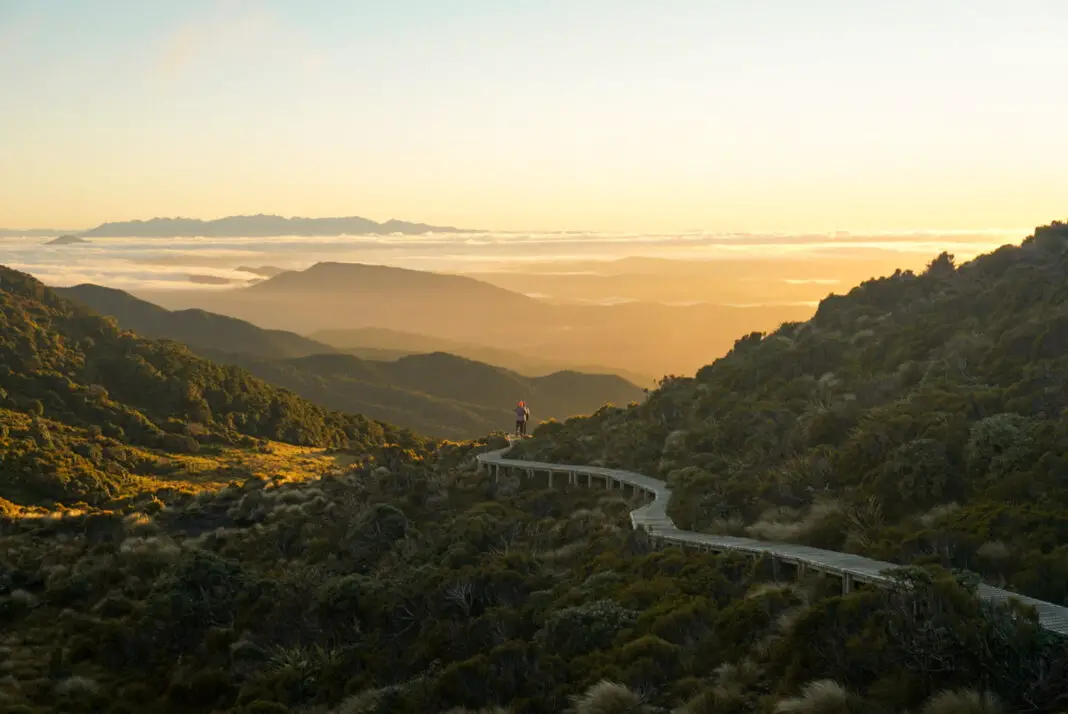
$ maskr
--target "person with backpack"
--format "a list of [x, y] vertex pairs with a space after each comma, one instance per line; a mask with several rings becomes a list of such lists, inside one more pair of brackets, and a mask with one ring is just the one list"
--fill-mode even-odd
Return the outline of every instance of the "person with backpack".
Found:
[[530, 412], [524, 401], [518, 401], [515, 411], [516, 419], [516, 435], [521, 437], [526, 435], [526, 426], [530, 416]]

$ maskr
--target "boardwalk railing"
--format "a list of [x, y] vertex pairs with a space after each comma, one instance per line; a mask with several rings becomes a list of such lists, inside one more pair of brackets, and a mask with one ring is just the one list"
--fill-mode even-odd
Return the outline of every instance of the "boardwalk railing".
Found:
[[[632, 495], [641, 495], [649, 501], [630, 513], [632, 528], [645, 530], [650, 536], [664, 543], [713, 551], [731, 551], [770, 558], [775, 568], [780, 562], [794, 565], [800, 574], [809, 569], [841, 578], [843, 594], [850, 592], [855, 582], [884, 585], [891, 580], [885, 572], [902, 566], [857, 555], [797, 545], [762, 541], [754, 539], [701, 533], [678, 529], [666, 512], [672, 493], [664, 481], [621, 469], [550, 463], [505, 458], [510, 447], [477, 455], [478, 462], [498, 478], [502, 472], [517, 471], [530, 477], [538, 473], [546, 473], [550, 488], [556, 478], [566, 478], [568, 484], [592, 486], [603, 483], [606, 488], [630, 489]], [[1031, 598], [981, 583], [978, 589], [978, 597], [994, 603], [1014, 599], [1034, 608], [1038, 614], [1039, 622], [1046, 630], [1068, 636], [1068, 607]]]

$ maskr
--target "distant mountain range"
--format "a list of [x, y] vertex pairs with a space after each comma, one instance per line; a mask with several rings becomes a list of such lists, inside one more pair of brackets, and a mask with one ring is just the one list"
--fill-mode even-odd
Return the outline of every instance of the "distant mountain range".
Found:
[[346, 330], [326, 330], [305, 336], [286, 330], [261, 328], [248, 321], [195, 308], [170, 310], [121, 290], [90, 284], [53, 288], [56, 293], [84, 304], [102, 314], [115, 317], [123, 327], [146, 337], [173, 339], [195, 349], [247, 354], [266, 359], [283, 359], [330, 353], [342, 353], [373, 361], [392, 361], [412, 355], [445, 352], [474, 361], [507, 368], [522, 375], [535, 377], [568, 370], [591, 374], [616, 374], [642, 387], [653, 387], [652, 376], [597, 364], [572, 363], [479, 344], [384, 328], [369, 328]]
[[287, 331], [263, 329], [246, 321], [197, 309], [171, 311], [118, 289], [89, 284], [83, 284], [67, 288], [53, 288], [54, 292], [61, 296], [83, 304], [98, 313], [115, 318], [123, 329], [131, 330], [144, 337], [160, 339], [171, 339], [187, 345], [195, 351], [207, 350], [232, 353], [246, 353], [259, 357], [273, 359], [292, 358], [337, 351], [329, 345]]
[[89, 242], [89, 241], [74, 235], [64, 234], [48, 242], [47, 245], [58, 245], [56, 246], [70, 245], [85, 244]]
[[[247, 287], [212, 291], [141, 291], [138, 296], [169, 308], [195, 307], [240, 318], [258, 325], [310, 334], [315, 330], [374, 326], [455, 339], [479, 342], [478, 336], [493, 331], [507, 320], [526, 331], [541, 331], [551, 320], [550, 307], [535, 299], [471, 278], [377, 265], [322, 262], [301, 271], [287, 271]], [[514, 350], [516, 344], [501, 343], [501, 347]]]
[[431, 232], [444, 233], [462, 233], [471, 231], [449, 226], [437, 226], [391, 219], [383, 223], [360, 217], [292, 218], [263, 214], [250, 216], [232, 216], [207, 221], [188, 218], [154, 218], [146, 221], [138, 220], [107, 223], [77, 234], [82, 237], [249, 237], [298, 236], [329, 236], [401, 233], [415, 235]]
[[385, 328], [452, 341], [479, 344], [541, 360], [574, 365], [585, 364], [604, 365], [653, 376], [691, 371], [728, 351], [738, 335], [774, 328], [785, 321], [807, 319], [814, 309], [807, 305], [767, 305], [745, 306], [714, 304], [671, 306], [648, 302], [613, 305], [552, 304], [476, 278], [377, 265], [325, 262], [300, 271], [287, 271], [247, 287], [219, 290], [138, 290], [138, 296], [171, 309], [198, 308], [235, 317], [266, 327], [310, 334], [323, 330]]
[[395, 361], [364, 360], [349, 354], [322, 354], [286, 360], [265, 360], [245, 354], [230, 354], [201, 350], [200, 354], [217, 362], [239, 366], [267, 382], [288, 389], [319, 405], [394, 423], [437, 438], [471, 439], [498, 430], [509, 430], [513, 425], [512, 408], [520, 398], [530, 405], [535, 421], [593, 413], [606, 403], [621, 406], [644, 400], [643, 390], [617, 376], [585, 374], [567, 371], [529, 379], [512, 371], [444, 353], [410, 355]]
[[516, 351], [473, 342], [463, 341], [378, 327], [326, 330], [309, 333], [307, 337], [320, 343], [324, 343], [342, 352], [369, 360], [390, 361], [411, 355], [444, 352], [476, 361], [507, 368], [528, 376], [542, 376], [556, 371], [567, 370], [590, 374], [614, 374], [642, 387], [654, 387], [655, 379], [650, 375], [617, 367], [579, 361], [571, 361], [541, 357], [536, 353]]
[[443, 438], [467, 439], [510, 427], [510, 409], [517, 399], [528, 400], [538, 420], [591, 413], [606, 403], [621, 405], [644, 399], [643, 389], [614, 374], [587, 374], [566, 370], [539, 377], [526, 377], [514, 371], [444, 353], [410, 355], [394, 361], [374, 361], [339, 352], [335, 347], [287, 331], [262, 329], [246, 321], [194, 309], [170, 311], [119, 290], [92, 285], [54, 289], [58, 295], [83, 304], [101, 314], [114, 317], [119, 326], [145, 336], [171, 339], [184, 343], [201, 356], [220, 363], [241, 366], [265, 381], [291, 390], [320, 405], [383, 420]]

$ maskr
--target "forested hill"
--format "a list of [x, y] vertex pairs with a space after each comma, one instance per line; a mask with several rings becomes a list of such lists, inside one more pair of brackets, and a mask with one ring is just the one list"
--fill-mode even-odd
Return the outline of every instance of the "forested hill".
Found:
[[261, 360], [242, 355], [203, 353], [213, 360], [239, 365], [269, 383], [287, 388], [323, 406], [408, 426], [420, 433], [442, 438], [474, 439], [495, 431], [510, 429], [514, 422], [513, 409], [517, 400], [529, 401], [535, 421], [590, 413], [606, 404], [624, 405], [644, 399], [643, 390], [617, 376], [559, 372], [536, 378], [523, 377], [515, 372], [443, 353], [413, 355], [389, 362], [365, 361], [350, 355], [327, 354], [288, 360]]
[[786, 324], [771, 334], [751, 334], [738, 340], [730, 353], [688, 378], [670, 379], [634, 409], [604, 409], [594, 416], [542, 427], [518, 453], [548, 461], [618, 465], [666, 479], [674, 491], [673, 515], [680, 527], [809, 544], [902, 562], [934, 562], [978, 571], [994, 582], [1006, 582], [1033, 596], [1064, 604], [1068, 595], [1068, 344], [1068, 224], [1042, 226], [1020, 246], [1007, 246], [958, 267], [947, 253], [937, 257], [922, 274], [903, 272], [861, 284], [846, 295], [826, 298], [810, 322]]
[[[979, 603], [968, 574], [910, 568], [889, 588], [860, 588], [843, 596], [840, 585], [812, 573], [786, 582], [770, 563], [735, 555], [660, 548], [626, 518], [639, 501], [620, 489], [546, 489], [544, 480], [475, 472], [475, 455], [505, 440], [425, 444], [372, 422], [328, 412], [231, 369], [197, 359], [173, 343], [144, 341], [70, 304], [25, 275], [0, 269], [0, 497], [0, 541], [0, 711], [15, 714], [428, 714], [903, 714], [1058, 712], [1068, 700], [1068, 662], [1063, 639], [1038, 627], [1010, 604]], [[534, 445], [576, 458], [599, 458], [606, 446], [671, 478], [707, 523], [710, 504], [723, 503], [744, 514], [755, 503], [787, 499], [811, 518], [803, 475], [848, 473], [835, 454], [848, 454], [849, 403], [870, 400], [859, 388], [849, 401], [829, 377], [820, 386], [771, 353], [775, 340], [754, 338], [698, 379], [670, 383], [646, 406], [547, 428]], [[1057, 547], [1063, 502], [1046, 480], [1050, 504], [1007, 512], [1008, 524], [989, 499], [969, 516], [974, 531], [1006, 533], [978, 550], [1026, 586], [1005, 558], [1017, 554], [1049, 590], [1064, 584]], [[1025, 421], [985, 431], [966, 454], [985, 480], [1032, 461], [1045, 432], [1028, 441]], [[905, 533], [855, 495], [805, 537], [832, 541], [839, 531], [872, 536], [861, 548], [908, 542]], [[899, 393], [917, 389], [925, 401], [904, 416], [861, 406], [895, 433], [905, 421], [927, 425], [931, 440], [969, 429], [927, 412], [963, 408], [936, 370], [930, 387], [898, 386]], [[345, 454], [307, 448], [301, 457], [334, 462], [313, 472], [285, 459], [302, 448], [246, 438], [251, 433], [322, 444], [356, 443]], [[830, 414], [802, 433], [816, 445], [793, 445], [775, 430], [817, 399]], [[931, 548], [962, 548], [951, 532], [939, 541], [917, 529]], [[273, 450], [284, 457], [254, 472], [249, 460]], [[920, 464], [929, 447], [922, 444], [900, 457]], [[931, 471], [909, 471], [900, 471], [914, 483], [929, 483]], [[864, 439], [863, 454], [893, 445]], [[91, 501], [59, 509], [48, 498]], [[948, 439], [947, 464], [960, 445]], [[219, 470], [205, 485], [203, 468]]]
[[527, 377], [503, 368], [441, 352], [405, 356], [391, 361], [368, 360], [336, 352], [335, 348], [287, 331], [263, 329], [242, 320], [199, 310], [170, 311], [122, 291], [94, 285], [81, 285], [56, 291], [118, 321], [119, 326], [146, 336], [178, 340], [195, 351], [198, 355], [218, 363], [237, 365], [271, 384], [289, 389], [323, 407], [360, 414], [407, 427], [429, 436], [456, 439], [476, 438], [510, 425], [512, 407], [519, 398], [531, 402], [537, 419], [587, 414], [605, 404], [625, 404], [645, 398], [643, 390], [617, 375], [560, 371], [540, 377]]
[[29, 276], [0, 266], [0, 438], [4, 447], [5, 480], [0, 481], [0, 496], [19, 499], [93, 497], [108, 491], [119, 468], [100, 456], [100, 441], [186, 453], [207, 444], [254, 444], [256, 439], [272, 439], [300, 445], [369, 447], [393, 441], [411, 445], [420, 441], [409, 432], [317, 406], [290, 392], [267, 385], [240, 368], [218, 365], [195, 356], [177, 343], [148, 340], [120, 330], [113, 322], [61, 297]]

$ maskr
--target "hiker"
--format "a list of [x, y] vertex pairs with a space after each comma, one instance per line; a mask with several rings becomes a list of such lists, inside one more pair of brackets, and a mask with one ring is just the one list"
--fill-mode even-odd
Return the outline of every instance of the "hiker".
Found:
[[516, 436], [526, 436], [526, 425], [529, 418], [530, 412], [526, 406], [524, 401], [518, 401], [515, 411], [516, 419]]

